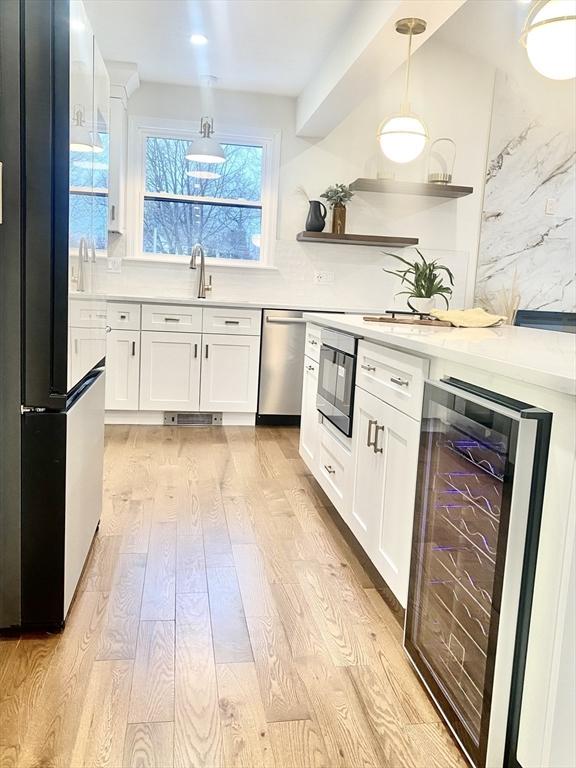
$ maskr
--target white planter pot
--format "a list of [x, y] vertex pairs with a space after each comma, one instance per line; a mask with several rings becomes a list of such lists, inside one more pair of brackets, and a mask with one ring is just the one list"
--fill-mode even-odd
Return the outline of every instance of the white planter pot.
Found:
[[428, 313], [433, 309], [435, 305], [435, 301], [434, 297], [428, 298], [420, 298], [410, 297], [407, 301], [408, 305], [413, 311], [424, 314]]

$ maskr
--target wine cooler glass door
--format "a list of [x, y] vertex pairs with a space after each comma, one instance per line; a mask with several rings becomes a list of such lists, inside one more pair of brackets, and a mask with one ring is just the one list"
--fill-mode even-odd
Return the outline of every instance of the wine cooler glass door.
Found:
[[411, 582], [406, 624], [405, 644], [409, 653], [469, 755], [480, 765], [486, 748], [503, 575], [507, 538], [517, 430], [516, 421], [476, 402], [427, 384], [423, 412], [411, 571]]

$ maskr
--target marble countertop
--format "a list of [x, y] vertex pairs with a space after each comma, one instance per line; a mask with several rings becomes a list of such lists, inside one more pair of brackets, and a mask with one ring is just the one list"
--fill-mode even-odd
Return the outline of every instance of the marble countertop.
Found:
[[306, 313], [305, 318], [313, 323], [350, 333], [362, 338], [429, 357], [441, 358], [571, 395], [576, 395], [576, 334], [509, 326], [475, 329], [386, 324], [366, 322], [360, 314], [341, 316], [319, 313]]

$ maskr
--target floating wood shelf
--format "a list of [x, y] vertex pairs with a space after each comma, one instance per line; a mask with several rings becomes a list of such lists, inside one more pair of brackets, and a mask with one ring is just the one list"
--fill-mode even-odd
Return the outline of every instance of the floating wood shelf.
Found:
[[350, 189], [356, 191], [364, 191], [381, 193], [404, 194], [450, 198], [459, 198], [472, 194], [474, 187], [441, 184], [380, 179], [358, 178], [350, 185]]
[[304, 231], [297, 234], [296, 240], [300, 242], [321, 243], [372, 246], [403, 247], [418, 245], [419, 242], [418, 238], [364, 235], [352, 234], [337, 234], [322, 232], [312, 232]]

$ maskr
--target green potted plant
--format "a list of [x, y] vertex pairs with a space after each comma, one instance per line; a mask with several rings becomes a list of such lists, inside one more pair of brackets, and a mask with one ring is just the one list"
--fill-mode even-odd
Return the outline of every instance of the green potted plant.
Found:
[[[400, 278], [401, 285], [406, 286], [406, 290], [400, 291], [396, 295], [408, 295], [407, 303], [412, 312], [427, 313], [434, 307], [434, 296], [440, 296], [449, 308], [449, 299], [452, 295], [452, 286], [454, 286], [454, 276], [449, 268], [441, 264], [437, 260], [427, 261], [419, 249], [415, 249], [419, 257], [418, 261], [410, 261], [396, 254], [383, 252], [405, 265], [395, 270], [383, 269], [388, 273]], [[443, 272], [447, 275], [450, 285], [446, 285], [441, 274]]]
[[332, 234], [344, 234], [346, 221], [346, 204], [350, 201], [354, 194], [348, 185], [342, 184], [337, 184], [328, 187], [326, 191], [319, 196], [326, 199], [332, 210]]

